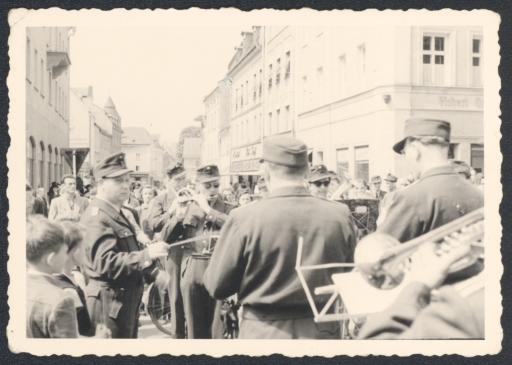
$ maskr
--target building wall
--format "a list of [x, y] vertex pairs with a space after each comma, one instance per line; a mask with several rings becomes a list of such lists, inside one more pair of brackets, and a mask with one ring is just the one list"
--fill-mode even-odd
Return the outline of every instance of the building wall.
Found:
[[122, 144], [122, 150], [125, 154], [125, 160], [128, 168], [132, 170], [136, 173], [143, 173], [150, 174], [151, 170], [151, 145], [149, 144], [134, 145], [130, 144]]
[[[301, 28], [299, 34], [299, 47], [301, 51], [299, 65], [300, 99], [296, 135], [307, 143], [311, 150], [313, 163], [324, 163], [331, 169], [342, 170], [348, 166], [346, 175], [368, 179], [373, 174], [395, 173], [400, 176], [407, 174], [409, 170], [400, 157], [390, 149], [396, 141], [402, 138], [404, 121], [410, 117], [427, 117], [448, 120], [452, 125], [452, 141], [455, 145], [453, 157], [471, 163], [471, 145], [481, 145], [483, 141], [483, 89], [474, 83], [475, 73], [471, 69], [473, 54], [471, 47], [473, 37], [478, 36], [478, 29], [468, 28], [445, 28], [387, 27], [382, 29], [348, 28]], [[434, 45], [436, 36], [445, 38], [436, 53], [423, 50], [423, 36], [432, 36], [431, 49]], [[444, 56], [437, 61], [445, 63], [435, 70], [434, 65], [425, 66], [423, 56], [430, 55], [433, 63], [436, 56]], [[367, 171], [360, 166], [368, 164]]]
[[71, 27], [29, 27], [26, 31], [26, 126], [27, 158], [26, 162], [27, 180], [35, 187], [41, 186], [48, 190], [50, 182], [61, 180], [62, 175], [71, 170], [65, 161], [61, 149], [69, 146], [69, 120], [70, 116], [69, 103], [69, 67], [56, 78], [52, 78], [52, 70], [48, 70], [48, 51], [57, 51], [69, 54], [69, 42]]

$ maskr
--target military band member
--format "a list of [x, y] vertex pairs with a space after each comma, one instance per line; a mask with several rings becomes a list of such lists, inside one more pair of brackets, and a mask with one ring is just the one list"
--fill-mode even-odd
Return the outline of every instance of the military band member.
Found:
[[[236, 294], [242, 306], [242, 318], [239, 338], [254, 338], [258, 339], [273, 338], [339, 338], [339, 326], [336, 322], [316, 324], [295, 270], [298, 240], [301, 235], [304, 239], [303, 266], [332, 262], [352, 262], [356, 236], [355, 229], [351, 222], [350, 213], [345, 205], [311, 196], [304, 184], [308, 171], [307, 146], [295, 138], [280, 136], [266, 139], [263, 144], [264, 175], [269, 191], [269, 196], [261, 201], [233, 210], [221, 232], [221, 236], [204, 277], [205, 286], [213, 297], [220, 299]], [[306, 281], [313, 287], [330, 284], [329, 273], [312, 274], [306, 272]], [[318, 305], [326, 304], [324, 299], [318, 299]]]
[[129, 173], [132, 171], [126, 168], [123, 152], [108, 157], [95, 166], [94, 175], [98, 183], [97, 194], [83, 214], [81, 222], [87, 229], [84, 241], [86, 245], [86, 255], [85, 274], [90, 279], [86, 287], [87, 305], [93, 325], [102, 324], [109, 328], [113, 338], [137, 338], [139, 311], [144, 285], [143, 279], [154, 281], [159, 286], [168, 285], [168, 275], [155, 267], [153, 260], [167, 256], [168, 245], [163, 242], [157, 242], [143, 249], [136, 240], [135, 231], [121, 209], [130, 192], [129, 187]]
[[[176, 198], [178, 192], [185, 187], [186, 181], [186, 171], [181, 163], [177, 163], [166, 170], [165, 187], [167, 189], [152, 200], [148, 209], [148, 223], [152, 231], [159, 235], [161, 239], [168, 243], [173, 243], [183, 238], [183, 231], [173, 229], [178, 222], [176, 215], [178, 207]], [[185, 338], [185, 318], [183, 308], [183, 301], [180, 290], [182, 251], [181, 249], [171, 249], [165, 263], [166, 270], [170, 276], [170, 279], [168, 291], [171, 309], [171, 331], [174, 338]]]
[[[187, 326], [187, 337], [192, 339], [217, 338], [222, 338], [223, 332], [220, 316], [220, 304], [210, 297], [203, 284], [203, 276], [209, 261], [210, 255], [204, 253], [208, 248], [209, 240], [203, 240], [183, 248], [181, 291], [183, 299], [185, 315]], [[227, 218], [229, 213], [234, 206], [223, 201], [219, 194], [220, 176], [218, 167], [214, 165], [208, 165], [198, 169], [196, 175], [197, 190], [199, 194], [194, 197], [194, 202], [189, 206], [186, 214], [182, 219], [182, 223], [185, 233], [184, 238], [196, 237], [206, 234], [218, 234]]]
[[406, 121], [403, 139], [394, 145], [393, 149], [397, 153], [402, 154], [415, 173], [419, 176], [419, 180], [404, 189], [394, 192], [386, 203], [386, 208], [379, 220], [378, 231], [389, 234], [402, 242], [412, 239], [430, 231], [472, 211], [483, 206], [483, 196], [481, 192], [467, 181], [463, 179], [455, 172], [448, 159], [451, 126], [447, 121], [431, 119], [414, 118]]
[[327, 199], [330, 184], [332, 175], [324, 165], [320, 164], [312, 167], [308, 179], [311, 195], [325, 199]]

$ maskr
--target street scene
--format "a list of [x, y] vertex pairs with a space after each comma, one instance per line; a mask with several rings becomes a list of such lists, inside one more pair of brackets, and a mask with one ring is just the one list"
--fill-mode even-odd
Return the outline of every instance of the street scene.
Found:
[[25, 52], [26, 140], [26, 186], [27, 338], [53, 338], [224, 339], [324, 339], [348, 340], [405, 339], [484, 339], [484, 178], [484, 31], [480, 26], [375, 25], [371, 26], [308, 26], [286, 25], [130, 27], [27, 27]]

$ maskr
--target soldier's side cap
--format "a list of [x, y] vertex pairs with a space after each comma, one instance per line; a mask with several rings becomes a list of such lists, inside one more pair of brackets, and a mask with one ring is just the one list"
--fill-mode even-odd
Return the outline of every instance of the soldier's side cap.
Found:
[[386, 177], [385, 176], [384, 181], [392, 182], [396, 183], [397, 181], [397, 177], [393, 175], [390, 173], [388, 173]]
[[371, 183], [380, 183], [382, 180], [380, 176], [378, 175], [374, 175], [376, 176], [372, 176], [371, 179]]
[[450, 138], [451, 127], [449, 122], [435, 119], [415, 118], [411, 118], [406, 120], [404, 128], [404, 138], [398, 142], [393, 147], [393, 149], [396, 153], [401, 154], [405, 145], [406, 139], [409, 137], [438, 137], [442, 138], [448, 142]]
[[99, 162], [94, 168], [94, 177], [98, 179], [105, 178], [112, 178], [121, 176], [132, 172], [132, 170], [128, 169], [126, 165], [125, 158], [125, 154], [121, 152], [110, 156]]
[[167, 176], [170, 178], [176, 177], [176, 176], [184, 174], [186, 172], [184, 166], [179, 162], [169, 167], [166, 171]]
[[308, 180], [310, 183], [321, 180], [329, 178], [333, 177], [332, 176], [331, 172], [327, 169], [325, 165], [321, 164], [317, 165], [316, 165], [311, 168], [310, 173]]
[[220, 175], [218, 167], [215, 165], [208, 165], [201, 167], [197, 170], [196, 175], [196, 181], [200, 183], [205, 183], [215, 181], [220, 179]]
[[281, 165], [292, 167], [303, 167], [308, 165], [307, 150], [307, 146], [301, 141], [295, 138], [286, 136], [268, 137], [263, 143], [263, 150], [260, 162], [266, 161]]

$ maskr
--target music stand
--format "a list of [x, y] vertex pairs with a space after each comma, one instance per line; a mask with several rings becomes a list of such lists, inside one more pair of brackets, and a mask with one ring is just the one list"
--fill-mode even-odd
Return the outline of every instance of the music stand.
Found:
[[360, 233], [360, 238], [366, 235], [375, 231], [377, 227], [376, 223], [379, 215], [379, 201], [376, 199], [345, 199], [343, 200], [337, 200], [337, 201], [345, 204], [348, 206], [355, 223]]

